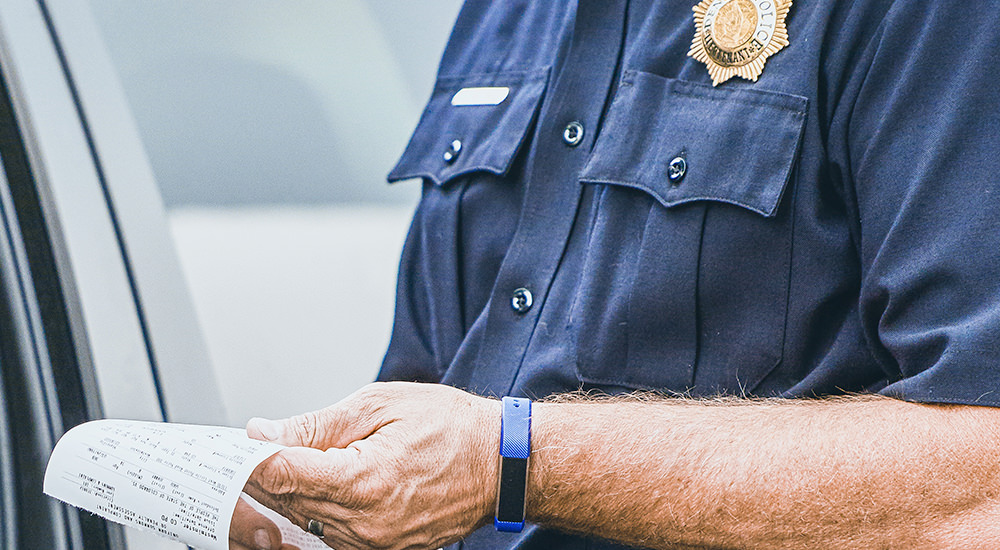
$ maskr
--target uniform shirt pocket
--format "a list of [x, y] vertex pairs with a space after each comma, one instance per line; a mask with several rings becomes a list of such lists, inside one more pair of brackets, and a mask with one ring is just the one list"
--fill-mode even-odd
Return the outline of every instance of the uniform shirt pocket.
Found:
[[[439, 77], [429, 102], [401, 158], [388, 176], [390, 182], [422, 176], [437, 185], [442, 185], [459, 176], [481, 171], [501, 176], [506, 175], [527, 135], [536, 114], [547, 83], [548, 68], [529, 71], [510, 71], [494, 73]], [[479, 94], [486, 103], [466, 105], [464, 99], [475, 95], [467, 92], [492, 88], [493, 93]]]
[[600, 186], [590, 232], [588, 254], [571, 319], [577, 338], [579, 376], [584, 383], [708, 394], [744, 391], [755, 386], [781, 361], [790, 264], [791, 224], [790, 208], [780, 208], [791, 178], [805, 120], [807, 100], [798, 96], [747, 88], [713, 88], [635, 71], [625, 71], [601, 134], [581, 177], [583, 183]]

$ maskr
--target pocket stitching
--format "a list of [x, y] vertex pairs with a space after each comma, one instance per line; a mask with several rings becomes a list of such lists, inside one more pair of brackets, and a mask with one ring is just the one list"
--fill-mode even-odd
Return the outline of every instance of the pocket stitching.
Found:
[[[655, 86], [666, 92], [665, 99], [673, 95], [700, 101], [705, 100], [716, 104], [737, 105], [762, 110], [774, 109], [777, 116], [787, 116], [789, 131], [782, 139], [794, 140], [794, 145], [771, 176], [770, 183], [761, 189], [762, 193], [735, 190], [729, 192], [704, 184], [694, 188], [695, 195], [688, 195], [684, 190], [676, 190], [661, 177], [623, 172], [617, 174], [595, 158], [587, 162], [579, 181], [586, 183], [600, 183], [625, 186], [645, 191], [667, 208], [686, 203], [702, 200], [721, 202], [735, 205], [769, 218], [774, 217], [786, 192], [799, 152], [805, 129], [803, 121], [807, 118], [808, 98], [776, 91], [751, 89], [719, 90], [698, 84], [635, 70], [626, 70], [622, 79], [623, 86], [635, 89], [636, 76], [642, 76], [647, 86]], [[625, 96], [615, 98], [611, 109], [620, 102], [628, 104], [639, 101], [632, 90], [626, 91], [620, 89]], [[599, 141], [594, 148], [595, 153], [602, 149]], [[653, 185], [640, 180], [654, 178]], [[628, 179], [615, 176], [628, 175]], [[616, 149], [611, 145], [611, 152]]]
[[[679, 199], [671, 200], [667, 200], [653, 189], [640, 183], [597, 178], [588, 178], [583, 182], [594, 184], [616, 185], [641, 190], [646, 192], [653, 197], [666, 208], [671, 208], [691, 202], [704, 201], [712, 201], [731, 204], [742, 207], [753, 212], [763, 215], [765, 217], [772, 217], [773, 211], [769, 212], [727, 197], [709, 195], [687, 196]], [[781, 196], [778, 197], [777, 203], [781, 202]]]
[[[679, 79], [664, 77], [648, 72], [627, 69], [621, 83], [632, 86], [635, 84], [634, 77], [643, 74], [653, 78], [662, 80], [669, 84], [669, 93], [718, 102], [732, 102], [752, 106], [765, 106], [777, 108], [801, 116], [807, 114], [808, 102], [808, 97], [778, 91], [747, 88], [721, 89]], [[800, 105], [796, 106], [787, 105], [790, 101]]]

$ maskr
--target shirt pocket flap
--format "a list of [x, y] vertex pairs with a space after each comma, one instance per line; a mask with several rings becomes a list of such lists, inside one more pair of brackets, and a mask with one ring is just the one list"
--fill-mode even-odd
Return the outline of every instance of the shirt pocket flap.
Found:
[[[774, 217], [791, 172], [805, 123], [807, 99], [799, 96], [745, 88], [715, 88], [635, 71], [625, 71], [602, 133], [580, 179], [585, 182], [628, 186], [646, 191], [667, 207], [700, 200], [719, 201], [738, 205], [767, 217]], [[669, 175], [671, 162], [678, 158], [685, 160], [674, 165], [683, 175], [672, 181]]]
[[[440, 186], [455, 177], [478, 171], [490, 172], [501, 176], [506, 174], [526, 137], [536, 114], [547, 83], [549, 68], [539, 70], [470, 75], [458, 77], [439, 77], [430, 100], [401, 158], [387, 177], [390, 182], [422, 176]], [[476, 94], [463, 93], [456, 102], [452, 100], [460, 90], [491, 88], [486, 95], [492, 98], [479, 104], [468, 104], [466, 98]]]

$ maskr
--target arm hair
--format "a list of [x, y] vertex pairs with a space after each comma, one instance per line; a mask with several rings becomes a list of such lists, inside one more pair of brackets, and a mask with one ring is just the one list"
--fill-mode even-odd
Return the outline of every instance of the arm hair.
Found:
[[1000, 410], [973, 406], [916, 404], [879, 396], [861, 396], [808, 400], [754, 399], [695, 400], [643, 394], [615, 397], [571, 394], [533, 405], [532, 445], [527, 511], [531, 520], [550, 527], [652, 548], [690, 547], [803, 549], [824, 548], [967, 548], [1000, 546], [1000, 459], [996, 450], [1000, 426]]

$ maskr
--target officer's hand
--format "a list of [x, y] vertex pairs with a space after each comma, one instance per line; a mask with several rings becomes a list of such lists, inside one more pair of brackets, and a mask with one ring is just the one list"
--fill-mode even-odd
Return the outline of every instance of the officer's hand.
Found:
[[290, 446], [263, 462], [252, 475], [246, 489], [253, 497], [306, 530], [310, 519], [324, 523], [324, 541], [335, 549], [420, 547], [435, 548], [457, 541], [488, 520], [495, 502], [500, 415], [500, 403], [441, 385], [402, 383], [371, 384], [337, 404], [315, 412], [279, 421], [251, 419], [246, 432], [252, 437]]
[[299, 550], [294, 547], [281, 544], [281, 535], [277, 526], [271, 521], [252, 508], [241, 496], [234, 511], [229, 533], [230, 545], [230, 550]]

